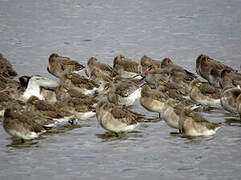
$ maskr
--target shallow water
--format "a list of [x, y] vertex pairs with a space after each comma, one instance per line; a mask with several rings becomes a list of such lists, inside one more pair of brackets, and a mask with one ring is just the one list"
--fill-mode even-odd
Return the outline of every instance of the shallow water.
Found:
[[[46, 70], [46, 66], [49, 55], [54, 52], [73, 58], [86, 65], [86, 61], [92, 56], [111, 65], [114, 57], [118, 54], [122, 54], [137, 61], [144, 55], [157, 59], [169, 57], [176, 63], [194, 72], [195, 62], [196, 57], [202, 53], [238, 69], [241, 63], [241, 37], [240, 33], [241, 25], [241, 4], [240, 0], [186, 1], [173, 0], [165, 1], [154, 0], [150, 1], [135, 0], [131, 1], [100, 1], [52, 0], [32, 1], [0, 0], [0, 50], [12, 63], [20, 76], [36, 74], [52, 77]], [[95, 118], [81, 123], [75, 128], [66, 128], [58, 132], [46, 134], [39, 139], [23, 144], [13, 141], [0, 125], [0, 179], [58, 179], [143, 179], [219, 179], [240, 179], [241, 175], [241, 130], [241, 123], [237, 118], [221, 110], [213, 110], [201, 113], [212, 122], [223, 122], [222, 128], [211, 138], [195, 138], [191, 139], [170, 135], [171, 129], [162, 121], [152, 122], [141, 125], [134, 131], [117, 138], [110, 135], [98, 124]], [[156, 118], [158, 114], [146, 112], [137, 102], [133, 109]]]

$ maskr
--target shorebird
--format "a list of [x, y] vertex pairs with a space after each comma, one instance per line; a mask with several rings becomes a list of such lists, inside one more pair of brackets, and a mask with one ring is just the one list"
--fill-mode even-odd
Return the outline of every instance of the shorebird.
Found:
[[181, 101], [186, 101], [184, 100], [188, 101], [190, 99], [189, 96], [189, 95], [186, 89], [178, 83], [164, 81], [161, 79], [160, 79], [156, 81], [156, 85], [155, 86], [157, 90], [163, 92], [163, 93], [168, 95], [168, 97]]
[[221, 93], [220, 89], [218, 89], [212, 86], [208, 83], [206, 82], [202, 82], [197, 79], [196, 79], [192, 81], [189, 86], [190, 86], [190, 91], [189, 95], [191, 99], [195, 102], [205, 106], [219, 106], [220, 104]]
[[183, 104], [176, 100], [170, 98], [165, 102], [161, 113], [162, 115], [163, 120], [165, 121], [168, 126], [174, 128], [178, 129], [179, 127], [179, 120], [182, 110], [184, 106]]
[[145, 71], [151, 66], [155, 69], [157, 69], [161, 68], [161, 61], [155, 60], [153, 60], [153, 59], [149, 57], [144, 55], [141, 59], [140, 62], [142, 69], [143, 73]]
[[192, 78], [191, 78], [185, 74], [181, 72], [176, 71], [176, 72], [174, 71], [170, 73], [169, 72], [168, 83], [174, 84], [173, 85], [176, 87], [181, 91], [185, 93], [183, 94], [188, 94], [189, 92], [189, 85], [192, 80]]
[[108, 98], [109, 101], [115, 104], [126, 106], [128, 106], [133, 105], [136, 100], [141, 97], [141, 88], [143, 84], [143, 82], [135, 83], [129, 80], [123, 80], [125, 81], [121, 81], [116, 84], [112, 83], [107, 83], [104, 88], [104, 90], [99, 93], [101, 95], [106, 94]]
[[115, 71], [114, 71], [112, 67], [106, 64], [99, 62], [95, 57], [91, 57], [88, 61], [87, 65], [85, 69], [85, 72], [88, 77], [92, 74], [91, 73], [94, 69], [98, 69], [103, 73], [111, 77], [113, 77], [117, 75], [118, 73]]
[[159, 119], [161, 115], [160, 114], [161, 113], [163, 109], [164, 103], [169, 97], [165, 94], [162, 92], [156, 90], [152, 90], [148, 85], [145, 85], [142, 87], [141, 94], [140, 102], [143, 107], [149, 111], [153, 112], [157, 112], [159, 113]]
[[100, 87], [97, 83], [92, 80], [85, 78], [85, 77], [75, 73], [69, 73], [71, 74], [66, 74], [61, 77], [60, 81], [60, 85], [64, 86], [70, 89], [74, 89], [73, 88], [77, 90], [81, 93], [83, 94], [91, 97], [96, 96], [100, 89]]
[[17, 72], [13, 69], [12, 65], [0, 52], [0, 75], [4, 77], [11, 78], [15, 77], [16, 75], [17, 77]]
[[4, 77], [0, 75], [0, 91], [3, 92], [8, 92], [10, 96], [14, 99], [19, 99], [19, 95], [23, 93], [26, 88], [21, 86], [21, 85], [18, 81], [8, 78]]
[[69, 109], [69, 107], [61, 106], [56, 105], [58, 104], [51, 104], [46, 102], [46, 101], [38, 99], [36, 96], [32, 96], [27, 102], [26, 105], [26, 110], [45, 117], [48, 118], [50, 118], [56, 122], [55, 124], [57, 125], [60, 124], [66, 124], [70, 122], [74, 119], [74, 117], [72, 113], [68, 111]]
[[80, 98], [74, 97], [76, 98], [70, 98], [65, 100], [61, 102], [57, 102], [58, 106], [63, 107], [65, 106], [71, 114], [73, 114], [77, 120], [86, 120], [95, 116], [96, 114], [95, 106], [96, 106], [98, 101], [94, 99], [88, 98], [90, 97], [84, 98]]
[[33, 116], [31, 116], [31, 113], [23, 113], [22, 111], [15, 107], [13, 107], [5, 110], [3, 120], [3, 127], [6, 132], [11, 136], [19, 138], [24, 142], [24, 140], [29, 140], [37, 138], [43, 133], [46, 132], [45, 128], [36, 122], [36, 119], [33, 118]]
[[85, 67], [75, 60], [69, 59], [71, 58], [61, 56], [55, 53], [54, 53], [49, 56], [49, 59], [47, 67], [48, 72], [57, 77], [60, 78], [65, 74], [74, 73], [78, 73], [84, 69]]
[[230, 88], [223, 89], [221, 95], [221, 104], [224, 109], [230, 112], [234, 113], [238, 113], [237, 108], [238, 110], [238, 106], [237, 99], [240, 95], [241, 93], [241, 89], [239, 88], [234, 87], [230, 87]]
[[92, 101], [96, 103], [97, 101], [97, 100], [84, 94], [80, 92], [78, 88], [72, 87], [68, 87], [67, 85], [63, 84], [62, 84], [58, 86], [56, 90], [56, 97], [58, 101], [62, 101], [69, 100], [71, 98], [75, 98], [84, 99], [90, 101]]
[[126, 78], [140, 79], [144, 78], [140, 75], [140, 72], [142, 72], [141, 67], [138, 63], [130, 59], [125, 58], [123, 55], [119, 55], [115, 57], [113, 63], [113, 69], [121, 76], [119, 77]]
[[98, 121], [103, 128], [109, 131], [114, 132], [118, 137], [118, 133], [119, 133], [127, 131], [132, 130], [142, 122], [144, 121], [143, 117], [144, 116], [139, 114], [118, 106], [105, 100], [102, 100], [97, 104], [96, 109], [96, 116]]
[[227, 69], [223, 69], [220, 74], [221, 78], [219, 82], [220, 83], [220, 87], [226, 86], [224, 85], [225, 83], [225, 81], [229, 81], [232, 82], [233, 86], [240, 88], [241, 88], [241, 73], [236, 73], [238, 72], [231, 71]]
[[173, 63], [171, 60], [172, 59], [166, 58], [164, 58], [161, 62], [161, 67], [162, 69], [166, 69], [169, 73], [178, 73], [178, 74], [182, 73], [183, 75], [184, 76], [189, 79], [192, 80], [196, 78], [196, 75], [193, 73], [188, 71], [182, 67]]
[[0, 116], [1, 118], [4, 114], [5, 110], [6, 109], [10, 107], [15, 104], [21, 105], [23, 106], [25, 105], [24, 102], [23, 102], [19, 100], [15, 99], [11, 96], [9, 91], [4, 91], [0, 92]]
[[230, 76], [222, 76], [222, 80], [220, 81], [220, 85], [222, 89], [221, 92], [221, 97], [220, 101], [223, 108], [228, 111], [234, 113], [238, 113], [237, 110], [237, 99], [240, 94], [241, 94], [241, 90], [240, 88], [235, 86], [233, 83], [232, 79], [230, 79]]
[[102, 91], [107, 83], [109, 83], [113, 82], [113, 78], [102, 72], [101, 70], [94, 68], [91, 73], [89, 77], [92, 80], [97, 84], [100, 86], [99, 89], [99, 91]]
[[196, 71], [199, 75], [205, 79], [212, 85], [216, 87], [219, 87], [219, 84], [220, 74], [223, 69], [226, 69], [230, 71], [235, 71], [230, 67], [225, 65], [220, 62], [213, 59], [205, 55], [201, 54], [201, 56], [200, 54], [196, 60]]
[[189, 107], [185, 107], [182, 111], [179, 121], [179, 130], [183, 135], [190, 136], [211, 136], [215, 134], [216, 132], [221, 126], [219, 123], [214, 123], [210, 122], [203, 117], [197, 113], [194, 113], [192, 109]]
[[166, 82], [168, 81], [169, 73], [167, 70], [163, 69], [155, 68], [152, 66], [151, 65], [148, 69], [141, 73], [141, 74], [145, 76], [145, 80], [148, 84], [153, 85], [154, 85], [161, 79], [162, 81], [166, 81]]

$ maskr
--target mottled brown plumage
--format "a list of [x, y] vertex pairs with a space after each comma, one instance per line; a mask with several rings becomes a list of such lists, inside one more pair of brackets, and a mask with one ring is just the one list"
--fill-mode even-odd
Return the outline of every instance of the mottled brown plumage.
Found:
[[65, 74], [76, 72], [78, 72], [85, 68], [85, 67], [75, 60], [69, 59], [71, 58], [61, 56], [55, 53], [54, 53], [50, 55], [48, 64], [47, 68], [48, 72], [59, 78], [60, 78]]
[[188, 71], [182, 67], [173, 63], [169, 58], [164, 58], [161, 63], [161, 67], [162, 69], [166, 69], [167, 71], [171, 73], [180, 72], [184, 74], [186, 78], [190, 78], [188, 79], [192, 80], [197, 77], [196, 76], [195, 74]]
[[210, 122], [203, 117], [197, 113], [193, 112], [193, 110], [189, 107], [185, 107], [182, 112], [179, 121], [179, 131], [185, 135], [190, 136], [210, 136], [216, 133], [216, 131], [222, 126], [218, 123], [214, 123]]
[[97, 83], [92, 80], [85, 78], [85, 77], [78, 74], [72, 73], [69, 74], [65, 74], [64, 77], [63, 75], [60, 81], [60, 86], [58, 90], [61, 91], [59, 92], [60, 94], [62, 90], [63, 91], [67, 91], [66, 92], [70, 89], [75, 89], [75, 91], [78, 91], [83, 94], [90, 96], [95, 96], [100, 87]]
[[127, 79], [123, 80], [122, 80], [115, 84], [113, 83], [108, 83], [104, 86], [104, 90], [99, 94], [103, 94], [107, 95], [109, 101], [115, 104], [129, 106], [133, 104], [136, 100], [136, 99], [140, 98], [141, 86], [142, 86], [144, 82], [135, 83], [129, 80], [125, 80]]
[[134, 129], [139, 123], [144, 121], [144, 116], [133, 112], [121, 107], [115, 105], [106, 101], [102, 100], [97, 105], [96, 109], [96, 113], [97, 119], [102, 127], [105, 129], [116, 133], [123, 132]]
[[142, 67], [142, 71], [145, 71], [151, 66], [155, 69], [161, 68], [161, 61], [157, 60], [153, 60], [153, 59], [149, 57], [144, 55], [141, 59], [140, 62], [140, 63]]
[[10, 135], [21, 139], [23, 140], [27, 140], [36, 138], [45, 131], [44, 127], [38, 123], [37, 124], [38, 119], [39, 118], [31, 115], [33, 114], [29, 113], [25, 113], [14, 106], [12, 106], [12, 107], [5, 110], [3, 121], [3, 127], [6, 132]]
[[53, 104], [45, 103], [47, 102], [43, 100], [39, 100], [37, 97], [33, 96], [27, 101], [27, 109], [30, 111], [34, 111], [42, 114], [48, 117], [53, 118], [63, 118], [67, 116], [71, 116], [72, 114], [70, 112], [64, 111], [63, 110], [58, 108]]
[[139, 64], [136, 62], [130, 59], [125, 58], [123, 55], [119, 55], [115, 57], [113, 63], [113, 69], [117, 71], [120, 75], [119, 69], [123, 69], [123, 70], [128, 72], [139, 73], [140, 69], [139, 71]]
[[227, 66], [216, 60], [212, 59], [209, 57], [205, 55], [202, 54], [198, 56], [196, 60], [196, 71], [199, 75], [205, 79], [211, 84], [216, 87], [220, 87], [219, 85], [219, 81], [221, 77], [220, 76], [221, 71], [224, 69], [226, 69], [230, 71], [234, 71], [231, 67]]
[[8, 78], [12, 78], [18, 75], [17, 74], [17, 73], [13, 68], [12, 64], [0, 53], [0, 76], [6, 77]]
[[163, 92], [158, 91], [150, 88], [150, 86], [146, 85], [144, 85], [141, 92], [141, 96], [144, 97], [150, 97], [155, 100], [164, 101], [168, 98], [168, 95], [163, 93]]
[[87, 66], [85, 70], [87, 76], [89, 77], [91, 74], [91, 73], [95, 68], [100, 70], [103, 73], [111, 77], [113, 77], [117, 75], [118, 73], [115, 71], [114, 71], [112, 67], [106, 64], [99, 62], [95, 57], [91, 57], [88, 61]]
[[237, 99], [241, 94], [241, 89], [234, 87], [233, 88], [231, 87], [232, 88], [223, 89], [221, 95], [221, 104], [224, 109], [230, 112], [234, 113], [238, 113], [237, 109], [238, 107]]
[[201, 94], [202, 93], [207, 95], [210, 96], [215, 99], [219, 99], [221, 95], [221, 94], [220, 90], [210, 85], [209, 83], [203, 82], [200, 87]]
[[189, 95], [192, 100], [197, 103], [207, 106], [219, 106], [220, 104], [221, 93], [220, 89], [214, 87], [208, 83], [206, 82], [202, 82], [197, 79], [194, 79], [190, 84], [190, 91]]

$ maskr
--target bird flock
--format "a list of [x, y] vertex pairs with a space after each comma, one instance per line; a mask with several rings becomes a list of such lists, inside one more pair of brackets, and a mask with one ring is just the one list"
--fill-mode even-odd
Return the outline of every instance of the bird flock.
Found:
[[[47, 71], [58, 79], [58, 81], [37, 75], [19, 77], [18, 81], [13, 79], [17, 74], [7, 59], [0, 53], [0, 116], [2, 116], [2, 124], [5, 131], [10, 135], [21, 140], [22, 142], [36, 138], [51, 129], [74, 124], [79, 121], [83, 121], [95, 117], [100, 126], [117, 136], [124, 132], [132, 130], [141, 123], [151, 122], [145, 115], [130, 110], [130, 106], [141, 104], [147, 111], [156, 112], [157, 119], [164, 120], [169, 127], [177, 129], [176, 133], [185, 136], [213, 136], [222, 125], [219, 123], [210, 122], [198, 112], [209, 107], [218, 108], [232, 113], [233, 116], [241, 115], [241, 73], [234, 69], [220, 62], [202, 54], [197, 57], [196, 62], [196, 72], [200, 77], [176, 64], [169, 58], [165, 58], [161, 60], [155, 60], [147, 56], [143, 56], [139, 63], [120, 55], [116, 56], [113, 61], [113, 66], [105, 64], [93, 57], [89, 58], [86, 67], [75, 60], [54, 53], [49, 56], [47, 67]], [[137, 101], [141, 102], [138, 104], [133, 104]]]

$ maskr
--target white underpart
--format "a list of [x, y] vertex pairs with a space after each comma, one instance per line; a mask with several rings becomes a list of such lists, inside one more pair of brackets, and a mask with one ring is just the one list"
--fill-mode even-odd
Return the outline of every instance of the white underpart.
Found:
[[0, 117], [3, 117], [5, 110], [5, 109], [1, 110], [0, 111]]
[[216, 106], [220, 105], [220, 99], [214, 99], [210, 100], [204, 99], [199, 101], [201, 102], [199, 103], [206, 105], [212, 106]]
[[29, 140], [37, 138], [41, 133], [37, 133], [32, 131], [33, 132], [25, 133], [14, 130], [10, 130], [9, 133], [11, 135], [15, 137], [21, 138], [22, 139]]
[[119, 102], [120, 100], [119, 105], [131, 106], [129, 105], [132, 105], [135, 101], [135, 100], [141, 97], [141, 88], [139, 88], [136, 90], [127, 97], [120, 97]]
[[[142, 79], [143, 77], [142, 76], [137, 74], [138, 73], [130, 72], [125, 71], [125, 72], [120, 75], [122, 78], [129, 78], [138, 79]], [[133, 78], [134, 76], [135, 78]], [[139, 76], [137, 76], [137, 75], [138, 75]], [[135, 77], [135, 76], [136, 76], [136, 77]]]
[[96, 113], [92, 111], [87, 111], [89, 112], [78, 112], [75, 114], [77, 118], [77, 119], [82, 120], [86, 120], [95, 116], [96, 114]]
[[97, 87], [93, 88], [92, 90], [84, 90], [83, 94], [89, 96], [93, 97], [95, 94], [95, 93], [99, 91], [99, 88], [95, 88]]
[[200, 105], [193, 105], [189, 108], [192, 110], [194, 110], [201, 107]]
[[84, 68], [82, 69], [77, 71], [73, 71], [73, 73], [79, 74], [79, 73], [83, 72]]
[[26, 101], [27, 100], [32, 96], [35, 96], [39, 98], [40, 100], [44, 100], [44, 98], [41, 93], [39, 84], [35, 81], [36, 80], [31, 78], [29, 81], [28, 86], [23, 95], [23, 97]]
[[104, 128], [111, 131], [116, 132], [123, 132], [132, 130], [136, 128], [139, 124], [139, 123], [131, 125], [128, 125], [124, 124], [116, 126], [110, 123], [107, 123]]
[[115, 120], [112, 115], [108, 112], [104, 112], [106, 113], [103, 113], [103, 115], [100, 122], [101, 122], [101, 126], [105, 129], [111, 131], [119, 133], [117, 132], [123, 132], [127, 131], [132, 130], [138, 126], [140, 124], [138, 123], [130, 125], [124, 124], [126, 123], [121, 123], [117, 125], [116, 124], [116, 123], [109, 122], [105, 122], [105, 118], [106, 120], [107, 116], [112, 117], [113, 122], [114, 121], [118, 121], [119, 120]]
[[221, 128], [222, 127], [218, 127], [215, 129], [211, 129], [207, 130], [204, 132], [200, 132], [194, 129], [190, 130], [186, 133], [186, 135], [191, 136], [211, 136], [215, 134], [217, 130]]
[[57, 121], [53, 124], [50, 124], [44, 127], [57, 127], [65, 125], [69, 123], [69, 121], [75, 119], [75, 117], [73, 114], [72, 116], [68, 116], [61, 118], [53, 118], [54, 121]]

